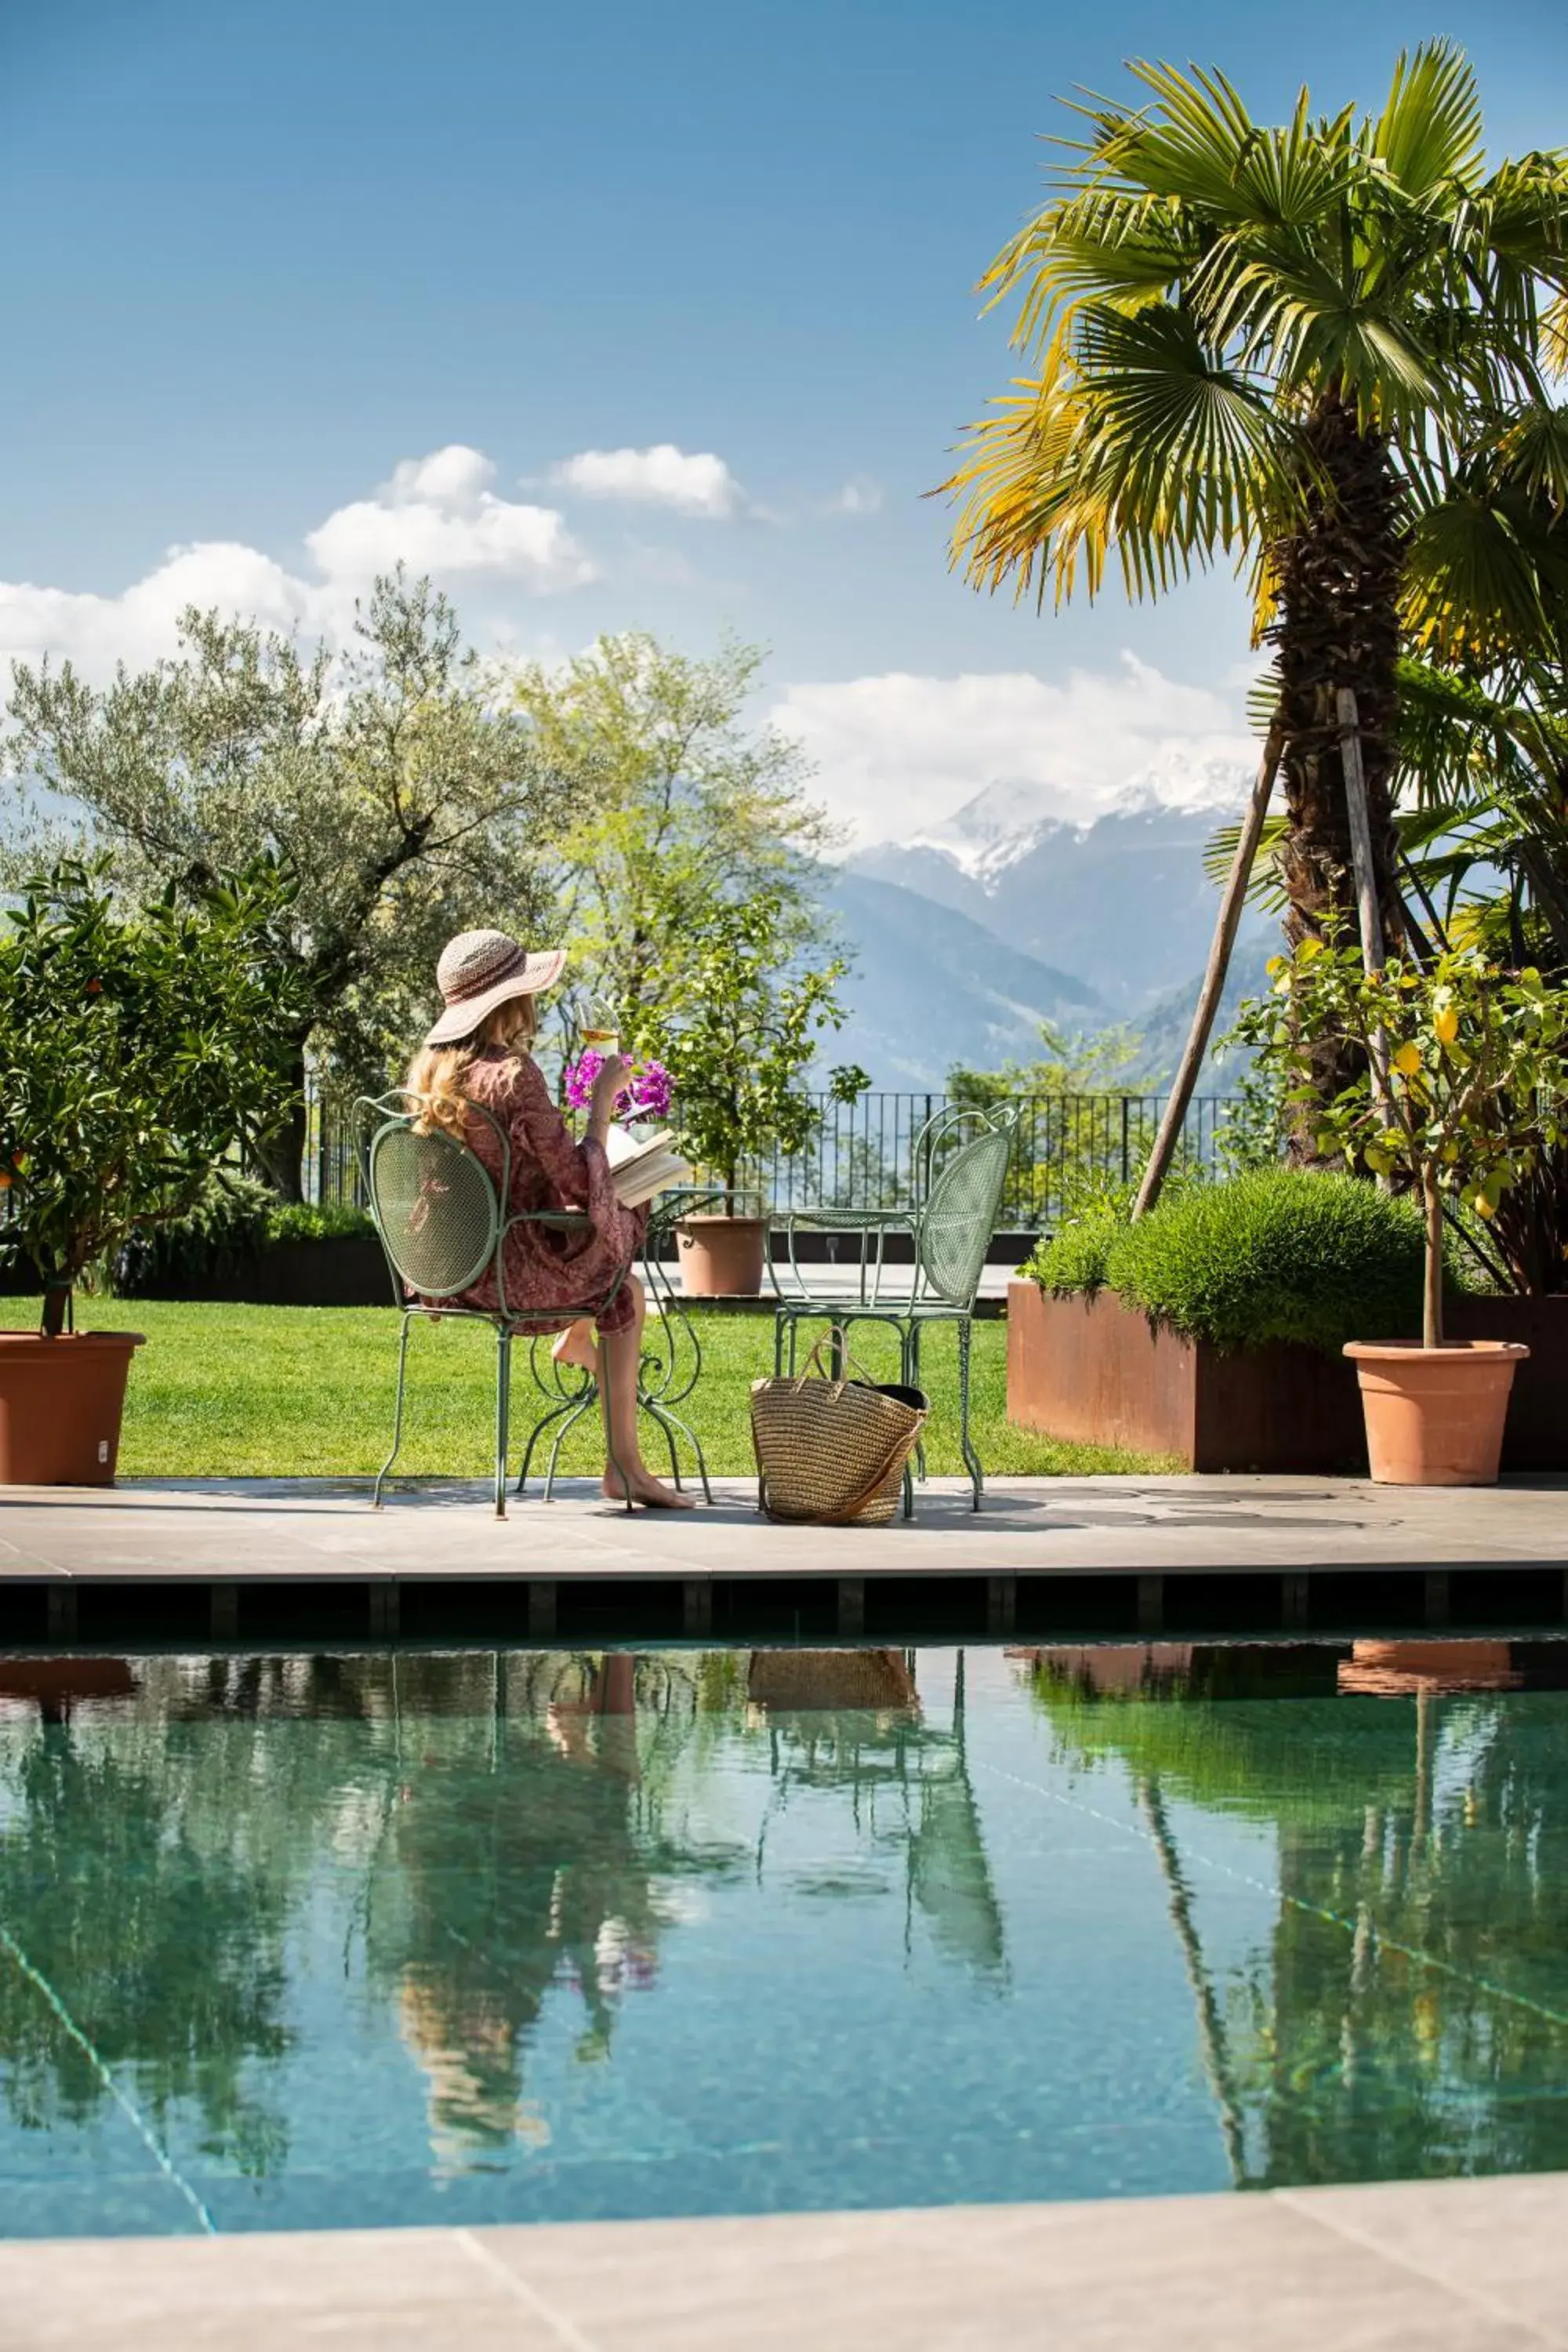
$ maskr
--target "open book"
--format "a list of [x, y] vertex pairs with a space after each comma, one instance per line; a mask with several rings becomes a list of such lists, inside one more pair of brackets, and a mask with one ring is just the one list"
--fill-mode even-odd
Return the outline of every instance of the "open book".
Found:
[[612, 1124], [607, 1131], [605, 1146], [616, 1194], [623, 1204], [634, 1208], [652, 1200], [660, 1192], [689, 1181], [692, 1171], [672, 1148], [671, 1130], [663, 1130], [641, 1141], [626, 1129]]

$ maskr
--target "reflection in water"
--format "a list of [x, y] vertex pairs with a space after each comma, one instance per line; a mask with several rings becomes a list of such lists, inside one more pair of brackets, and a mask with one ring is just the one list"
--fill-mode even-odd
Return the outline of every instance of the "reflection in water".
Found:
[[[524, 1676], [524, 1715], [515, 1723], [501, 1712], [510, 1692], [499, 1661], [490, 1723], [463, 1714], [423, 1727], [419, 1769], [399, 1781], [390, 1826], [396, 1874], [371, 1917], [367, 1947], [374, 1976], [396, 1988], [400, 2028], [429, 2079], [430, 2147], [440, 2170], [458, 2169], [522, 2139], [548, 2143], [548, 2122], [524, 2097], [523, 2057], [552, 1986], [567, 1985], [583, 2005], [575, 2055], [585, 2063], [609, 2055], [616, 2009], [626, 1991], [653, 1983], [661, 1931], [679, 1912], [671, 1894], [682, 1879], [734, 1868], [740, 1853], [694, 1844], [667, 1815], [667, 1769], [694, 1718], [694, 1690], [668, 1691], [647, 1738], [638, 1741], [638, 1660], [619, 1653], [585, 1663], [583, 1675]], [[442, 1715], [442, 1674], [467, 1670], [431, 1659], [417, 1681], [420, 1706]]]
[[200, 1660], [0, 1660], [0, 2163], [5, 2230], [227, 2228], [1079, 2195], [1568, 2166], [1568, 1645], [1472, 1641], [969, 1651], [558, 1652]]
[[[580, 2067], [609, 2060], [624, 2000], [657, 1982], [665, 1937], [701, 1911], [703, 1886], [762, 1872], [771, 1822], [810, 1797], [836, 1817], [816, 1833], [868, 1857], [903, 1856], [902, 1885], [930, 1924], [937, 1948], [984, 1972], [1001, 1965], [1001, 1927], [963, 1762], [962, 1696], [951, 1727], [928, 1726], [904, 1653], [521, 1654], [361, 1659], [0, 1662], [0, 1920], [15, 1923], [13, 1965], [0, 1965], [0, 2052], [8, 2111], [27, 2130], [85, 2121], [115, 2097], [121, 2068], [134, 2085], [127, 2106], [166, 2137], [183, 2102], [205, 2156], [260, 2178], [290, 2163], [289, 2117], [268, 2098], [268, 2064], [289, 2054], [289, 1951], [326, 1848], [358, 1881], [344, 1958], [386, 2007], [425, 2081], [428, 2159], [442, 2178], [509, 2162], [519, 2147], [548, 2147], [552, 2124], [526, 2084], [529, 2048], [563, 2002], [576, 2010], [572, 2057]], [[769, 1796], [725, 1829], [711, 1801], [737, 1750], [762, 1766]]]
[[[1490, 2170], [1558, 2168], [1568, 2162], [1568, 2119], [1560, 2093], [1568, 2070], [1568, 1724], [1559, 1705], [1531, 1706], [1514, 1694], [1561, 1691], [1568, 1675], [1563, 1644], [1461, 1641], [1015, 1653], [1065, 1748], [1084, 1764], [1116, 1760], [1129, 1769], [1166, 1883], [1194, 2000], [1198, 2038], [1234, 2180], [1246, 2186]], [[1187, 1861], [1170, 1817], [1173, 1797], [1194, 1808], [1265, 1822], [1274, 1830], [1276, 1922], [1268, 1944], [1219, 1985], [1204, 1953], [1192, 1895], [1205, 1864]], [[1202, 1821], [1189, 1814], [1187, 1834], [1202, 1843]]]

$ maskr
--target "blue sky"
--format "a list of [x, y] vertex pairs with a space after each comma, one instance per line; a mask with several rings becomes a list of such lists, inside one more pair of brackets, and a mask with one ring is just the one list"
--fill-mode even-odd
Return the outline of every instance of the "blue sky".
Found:
[[[1375, 96], [1398, 47], [1444, 28], [1472, 51], [1497, 152], [1568, 137], [1568, 11], [1523, 0], [1431, 16], [1402, 5], [1069, 9], [1002, 0], [720, 6], [706, 0], [548, 11], [525, 0], [275, 0], [266, 8], [174, 0], [9, 0], [0, 37], [0, 174], [7, 221], [5, 361], [0, 393], [0, 646], [146, 658], [184, 590], [309, 621], [355, 569], [400, 543], [428, 550], [479, 639], [556, 653], [630, 625], [701, 650], [727, 625], [772, 646], [772, 690], [824, 763], [829, 797], [875, 832], [907, 813], [899, 777], [918, 768], [917, 815], [994, 773], [1030, 772], [1089, 729], [1148, 714], [1062, 785], [1080, 801], [1187, 740], [1222, 761], [1247, 645], [1239, 595], [1223, 581], [1131, 614], [1117, 597], [1052, 621], [975, 595], [946, 573], [944, 511], [921, 495], [942, 476], [950, 446], [1009, 370], [1003, 325], [979, 317], [973, 280], [1037, 195], [1055, 92], [1118, 86], [1130, 54], [1221, 62], [1259, 113], [1284, 107], [1303, 78], [1321, 101]], [[664, 446], [720, 468], [644, 467], [629, 501], [626, 470], [552, 478], [573, 457]], [[419, 476], [416, 462], [457, 446], [477, 457]], [[169, 549], [209, 551], [165, 574]]]

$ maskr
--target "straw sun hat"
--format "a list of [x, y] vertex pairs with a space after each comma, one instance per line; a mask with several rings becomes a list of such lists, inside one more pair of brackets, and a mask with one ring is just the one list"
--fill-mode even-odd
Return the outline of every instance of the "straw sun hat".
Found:
[[449, 941], [438, 960], [437, 978], [446, 1008], [426, 1035], [426, 1045], [454, 1044], [470, 1035], [497, 1006], [509, 1000], [545, 990], [559, 978], [567, 960], [564, 949], [530, 952], [510, 936], [494, 929], [465, 931]]

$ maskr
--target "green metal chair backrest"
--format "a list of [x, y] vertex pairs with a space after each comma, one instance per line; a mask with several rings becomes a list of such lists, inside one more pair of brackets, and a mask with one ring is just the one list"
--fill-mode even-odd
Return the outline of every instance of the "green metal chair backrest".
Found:
[[973, 1304], [1001, 1200], [1016, 1121], [1016, 1112], [981, 1117], [973, 1138], [949, 1152], [938, 1165], [918, 1222], [918, 1257], [921, 1291], [966, 1312]]
[[505, 1222], [501, 1205], [509, 1189], [509, 1149], [504, 1129], [479, 1106], [469, 1106], [472, 1115], [489, 1119], [500, 1145], [501, 1186], [472, 1150], [439, 1128], [421, 1131], [422, 1097], [401, 1092], [358, 1104], [365, 1195], [395, 1278], [423, 1297], [451, 1297], [471, 1287], [495, 1263]]

